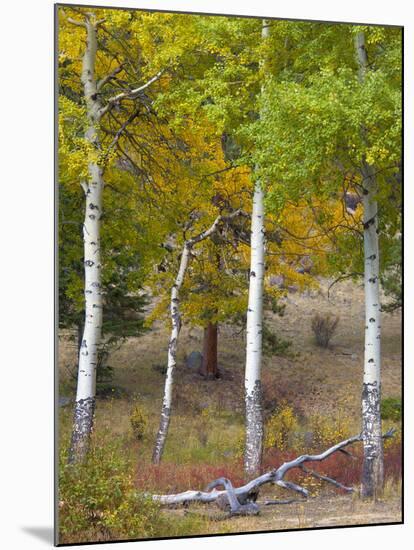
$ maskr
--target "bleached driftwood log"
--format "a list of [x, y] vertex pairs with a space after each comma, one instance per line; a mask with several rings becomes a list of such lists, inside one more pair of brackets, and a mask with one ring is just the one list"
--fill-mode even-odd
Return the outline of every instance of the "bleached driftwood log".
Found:
[[207, 490], [210, 490], [220, 485], [224, 486], [226, 491], [226, 495], [230, 508], [230, 514], [235, 515], [242, 516], [255, 515], [259, 514], [260, 510], [259, 506], [254, 502], [249, 501], [249, 502], [242, 504], [239, 500], [236, 494], [233, 486], [230, 480], [226, 478], [222, 477], [208, 484]]
[[[305, 498], [310, 497], [307, 489], [290, 481], [285, 481], [284, 477], [289, 470], [299, 468], [305, 472], [348, 492], [354, 492], [353, 487], [348, 487], [331, 478], [309, 470], [303, 466], [307, 462], [320, 462], [337, 452], [342, 452], [344, 448], [354, 443], [362, 441], [362, 435], [360, 434], [340, 442], [317, 455], [311, 455], [305, 454], [283, 464], [278, 468], [270, 471], [237, 488], [231, 489], [231, 500], [237, 499], [239, 505], [245, 505], [256, 500], [261, 486], [267, 483], [272, 483], [281, 487], [295, 491]], [[231, 503], [227, 497], [229, 491], [225, 490], [209, 489], [223, 483], [223, 479], [214, 481], [208, 486], [206, 491], [199, 491], [191, 490], [176, 494], [164, 495], [153, 495], [152, 499], [163, 505], [174, 505], [192, 503], [209, 503], [214, 502], [221, 508], [231, 507]], [[284, 501], [268, 501], [263, 504], [289, 504], [294, 500], [286, 500]], [[396, 430], [392, 428], [383, 435], [384, 439], [392, 437]]]

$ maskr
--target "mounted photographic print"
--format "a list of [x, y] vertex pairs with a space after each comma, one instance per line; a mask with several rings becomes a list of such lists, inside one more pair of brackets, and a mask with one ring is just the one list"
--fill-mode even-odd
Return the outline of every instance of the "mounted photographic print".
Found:
[[402, 523], [402, 170], [402, 27], [250, 17], [96, 7], [62, 4], [56, 6], [56, 177], [58, 322], [56, 380], [56, 545]]

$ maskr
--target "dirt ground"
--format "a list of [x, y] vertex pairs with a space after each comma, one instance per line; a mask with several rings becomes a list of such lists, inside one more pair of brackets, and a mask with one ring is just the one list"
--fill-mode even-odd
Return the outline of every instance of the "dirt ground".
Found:
[[204, 507], [199, 506], [189, 510], [172, 510], [166, 513], [179, 515], [192, 514], [206, 514], [211, 520], [211, 533], [220, 533], [228, 529], [232, 532], [247, 532], [313, 528], [335, 526], [381, 524], [397, 523], [402, 521], [401, 500], [397, 497], [389, 498], [385, 501], [379, 501], [372, 503], [362, 501], [354, 496], [334, 496], [326, 498], [316, 498], [302, 502], [285, 505], [262, 506], [260, 515], [253, 517], [234, 517], [228, 520], [225, 512], [220, 512], [211, 505]]

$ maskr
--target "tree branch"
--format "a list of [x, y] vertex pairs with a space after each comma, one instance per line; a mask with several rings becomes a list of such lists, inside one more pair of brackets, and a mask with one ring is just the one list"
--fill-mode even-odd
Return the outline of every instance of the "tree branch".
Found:
[[73, 19], [69, 17], [68, 16], [67, 21], [70, 23], [76, 26], [78, 26], [86, 28], [87, 26], [88, 25], [84, 22], [78, 21]]
[[85, 194], [86, 195], [87, 195], [89, 188], [88, 183], [87, 185], [86, 181], [82, 180], [81, 179], [80, 184]]
[[241, 210], [242, 209], [238, 209], [226, 216], [220, 215], [216, 218], [212, 225], [209, 228], [198, 235], [189, 239], [185, 243], [187, 247], [191, 248], [197, 243], [207, 238], [217, 231], [218, 227], [222, 222], [226, 223], [238, 216], [246, 216], [246, 213]]
[[289, 499], [285, 500], [272, 500], [264, 501], [264, 503], [262, 503], [266, 506], [273, 505], [281, 505], [295, 503], [301, 502], [301, 500], [295, 499]]
[[347, 492], [354, 492], [354, 489], [352, 487], [348, 487], [333, 479], [327, 476], [322, 475], [317, 472], [308, 469], [304, 466], [302, 464], [301, 468], [303, 472], [314, 477], [323, 481], [325, 481], [331, 483], [337, 487], [346, 491]]
[[[362, 441], [362, 435], [359, 434], [342, 441], [319, 454], [315, 455], [302, 455], [290, 461], [286, 462], [276, 469], [261, 475], [242, 486], [234, 489], [234, 494], [241, 505], [256, 499], [259, 488], [266, 483], [273, 483], [287, 489], [293, 490], [306, 498], [309, 496], [309, 492], [305, 489], [296, 484], [283, 479], [287, 472], [295, 468], [304, 469], [303, 464], [309, 462], [320, 462], [337, 452], [342, 452], [344, 448], [354, 443]], [[219, 498], [222, 506], [223, 500], [227, 498], [226, 491], [218, 491], [215, 489], [209, 492], [189, 490], [182, 493], [166, 495], [152, 495], [152, 499], [163, 505], [175, 505], [193, 502], [206, 503], [216, 502]], [[335, 485], [340, 488], [350, 492], [352, 488], [344, 486], [335, 480], [314, 472], [306, 471], [312, 475]], [[392, 437], [395, 433], [396, 429], [392, 428], [382, 436], [385, 439]], [[293, 502], [290, 500], [285, 501], [268, 501], [264, 504], [288, 503]]]
[[363, 273], [355, 272], [353, 272], [348, 274], [342, 275], [340, 276], [336, 279], [329, 285], [327, 293], [328, 301], [330, 301], [330, 291], [333, 287], [335, 285], [339, 282], [347, 279], [352, 277], [359, 276], [363, 276]]
[[98, 91], [110, 81], [116, 77], [116, 75], [120, 73], [123, 69], [123, 64], [121, 64], [121, 65], [117, 67], [109, 74], [97, 82], [97, 90]]
[[118, 142], [123, 133], [129, 124], [133, 122], [134, 119], [138, 116], [139, 112], [138, 108], [137, 110], [132, 113], [131, 114], [116, 132], [114, 137], [107, 149], [105, 156], [105, 159], [109, 154], [110, 152], [115, 146]]
[[150, 79], [144, 84], [137, 88], [130, 90], [124, 91], [109, 99], [105, 107], [101, 108], [99, 112], [99, 116], [101, 117], [117, 103], [125, 99], [135, 99], [147, 88], [161, 77], [164, 71], [159, 71], [155, 76]]

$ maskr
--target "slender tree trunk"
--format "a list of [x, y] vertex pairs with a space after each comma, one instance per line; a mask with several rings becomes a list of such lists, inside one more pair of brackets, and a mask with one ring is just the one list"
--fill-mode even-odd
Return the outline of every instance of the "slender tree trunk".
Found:
[[[100, 221], [102, 213], [102, 194], [104, 185], [102, 171], [93, 155], [88, 165], [89, 178], [87, 182], [82, 182], [82, 186], [85, 192], [85, 213], [83, 229], [85, 284], [84, 288], [85, 304], [85, 321], [79, 356], [77, 389], [69, 462], [83, 461], [89, 447], [89, 441], [93, 426], [96, 389], [96, 370], [99, 346], [101, 342], [102, 322], [101, 258], [100, 253]], [[96, 152], [100, 149], [100, 145], [96, 127], [99, 120], [99, 111], [101, 107], [96, 93], [95, 65], [97, 46], [96, 25], [90, 19], [86, 19], [87, 43], [83, 59], [82, 79], [89, 123], [85, 136], [86, 140], [93, 145]]]
[[163, 400], [161, 414], [160, 424], [153, 453], [152, 460], [153, 464], [159, 464], [162, 456], [168, 431], [171, 415], [173, 388], [173, 378], [176, 365], [177, 344], [181, 328], [181, 318], [179, 305], [180, 301], [179, 297], [179, 293], [182, 286], [188, 265], [191, 247], [185, 242], [178, 273], [171, 291], [170, 310], [172, 328], [168, 348], [168, 358]]
[[[265, 241], [264, 210], [264, 193], [261, 182], [257, 179], [254, 189], [251, 225], [251, 261], [249, 285], [249, 294], [247, 315], [246, 338], [245, 394], [246, 433], [244, 467], [246, 476], [258, 475], [261, 466], [264, 428], [263, 427], [262, 397], [261, 374], [262, 348], [263, 298]], [[268, 36], [268, 25], [263, 20], [262, 37], [265, 40]]]
[[246, 424], [245, 465], [245, 472], [247, 476], [256, 475], [259, 471], [261, 466], [263, 434], [262, 397], [261, 376], [262, 340], [263, 296], [264, 266], [264, 250], [265, 238], [264, 219], [263, 192], [260, 182], [256, 182], [253, 200], [253, 204], [251, 228], [251, 262], [249, 288], [249, 295], [247, 315], [246, 340], [245, 394]]
[[218, 331], [218, 327], [216, 323], [210, 323], [204, 328], [203, 349], [203, 358], [201, 370], [202, 375], [209, 379], [214, 379], [218, 377], [218, 360], [217, 355]]
[[101, 283], [100, 234], [100, 222], [102, 215], [103, 171], [102, 167], [107, 159], [107, 155], [121, 137], [127, 125], [134, 120], [135, 114], [129, 116], [119, 129], [104, 155], [99, 137], [99, 129], [101, 118], [124, 99], [135, 100], [147, 88], [161, 77], [163, 70], [139, 87], [122, 92], [107, 100], [104, 108], [100, 100], [100, 89], [111, 80], [113, 76], [122, 70], [121, 66], [97, 82], [95, 71], [97, 48], [97, 29], [105, 20], [97, 20], [92, 13], [86, 12], [82, 21], [69, 18], [67, 22], [86, 29], [86, 46], [83, 58], [81, 80], [83, 87], [88, 123], [84, 138], [91, 144], [87, 181], [80, 182], [86, 196], [85, 219], [83, 228], [84, 244], [85, 291], [85, 324], [79, 356], [78, 381], [71, 445], [69, 455], [69, 462], [81, 461], [86, 455], [93, 426], [96, 390], [96, 372], [99, 348], [102, 336], [102, 309], [103, 305]]
[[377, 228], [377, 204], [374, 197], [376, 187], [371, 168], [365, 165], [364, 174], [364, 195], [363, 199], [364, 213], [364, 259], [365, 265], [364, 274], [365, 296], [365, 334], [364, 369], [362, 399], [362, 430], [364, 453], [361, 494], [366, 497], [372, 497], [380, 494], [383, 488], [384, 477], [383, 466], [383, 447], [381, 417], [381, 375], [380, 370], [381, 352], [380, 348], [381, 340], [381, 318], [379, 284], [379, 252]]
[[162, 406], [160, 424], [153, 453], [152, 460], [153, 464], [159, 464], [161, 460], [168, 432], [171, 414], [173, 387], [173, 378], [176, 365], [176, 359], [178, 340], [181, 328], [180, 299], [179, 293], [182, 286], [188, 265], [191, 251], [195, 244], [209, 237], [216, 232], [221, 222], [230, 220], [241, 214], [241, 210], [236, 210], [228, 216], [218, 216], [209, 228], [196, 236], [186, 241], [184, 245], [179, 268], [178, 273], [171, 291], [170, 310], [172, 326], [168, 349], [167, 370], [164, 389], [164, 394]]
[[[377, 189], [377, 184], [373, 167], [367, 164], [364, 159], [361, 170], [363, 177], [364, 268], [365, 304], [365, 335], [364, 368], [362, 399], [362, 433], [364, 452], [361, 493], [365, 497], [374, 497], [382, 492], [384, 480], [383, 461], [383, 445], [381, 419], [381, 375], [380, 371], [381, 353], [380, 347], [381, 341], [381, 318], [379, 282], [378, 208], [375, 196]], [[360, 81], [363, 85], [368, 64], [365, 42], [364, 33], [359, 33], [356, 37], [356, 45], [358, 60], [360, 68]]]

